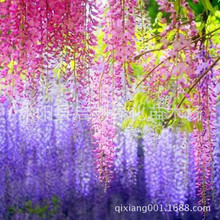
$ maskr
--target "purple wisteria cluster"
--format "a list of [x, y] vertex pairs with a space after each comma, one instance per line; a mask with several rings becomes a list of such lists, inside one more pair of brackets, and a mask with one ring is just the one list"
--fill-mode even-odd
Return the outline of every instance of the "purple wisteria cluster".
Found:
[[188, 198], [195, 199], [195, 188], [194, 171], [192, 166], [193, 162], [192, 151], [192, 147], [189, 143], [189, 137], [186, 133], [182, 133], [178, 132], [174, 133], [168, 129], [163, 131], [161, 135], [159, 135], [152, 131], [148, 131], [146, 135], [145, 134], [143, 138], [145, 159], [145, 176], [147, 191], [151, 199], [155, 203], [159, 203], [164, 205], [173, 204], [185, 204]]
[[[169, 129], [164, 129], [160, 135], [147, 128], [142, 136], [138, 131], [116, 129], [117, 135], [114, 141], [115, 146], [114, 178], [105, 194], [103, 184], [99, 183], [98, 176], [95, 169], [94, 151], [95, 147], [92, 143], [92, 134], [90, 134], [90, 125], [87, 120], [76, 121], [63, 117], [58, 117], [56, 104], [65, 103], [65, 99], [43, 105], [51, 106], [52, 118], [42, 118], [30, 121], [25, 119], [24, 110], [13, 115], [6, 104], [0, 106], [0, 162], [1, 166], [0, 173], [0, 219], [5, 219], [16, 216], [17, 219], [25, 219], [29, 216], [34, 216], [33, 219], [65, 219], [102, 219], [106, 217], [118, 218], [114, 210], [115, 205], [129, 203], [143, 205], [147, 203], [162, 204], [165, 208], [170, 205], [185, 204], [196, 205], [198, 199], [196, 195], [196, 181], [195, 162], [192, 135]], [[220, 197], [219, 174], [219, 126], [216, 131], [217, 137], [214, 151], [213, 172], [213, 190], [215, 215], [219, 216], [220, 207], [218, 206]], [[176, 212], [169, 218], [174, 220], [176, 215], [190, 215]], [[132, 213], [132, 219], [138, 218], [138, 213]], [[216, 123], [219, 125], [219, 115], [220, 110], [218, 105], [218, 117]], [[162, 219], [166, 217], [161, 213], [156, 213]], [[140, 201], [140, 197], [145, 198]], [[202, 214], [197, 213], [198, 217]]]

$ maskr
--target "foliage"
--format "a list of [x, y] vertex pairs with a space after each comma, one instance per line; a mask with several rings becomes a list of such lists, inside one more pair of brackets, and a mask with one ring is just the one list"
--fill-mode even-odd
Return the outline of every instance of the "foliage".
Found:
[[37, 215], [40, 219], [44, 219], [51, 218], [57, 215], [59, 211], [60, 207], [60, 201], [58, 197], [54, 195], [49, 203], [46, 201], [42, 201], [44, 202], [40, 205], [36, 205], [36, 206], [32, 204], [31, 200], [29, 200], [25, 203], [23, 207], [19, 207], [18, 205], [14, 205], [13, 207], [9, 207], [8, 210], [8, 216], [12, 216], [18, 214], [26, 213], [32, 215]]
[[[21, 0], [15, 1], [1, 0], [0, 5], [0, 67], [0, 102], [8, 105], [14, 115], [21, 108], [23, 103], [27, 103], [31, 121], [36, 120], [38, 114], [36, 110], [41, 101], [54, 102], [58, 95], [65, 96], [70, 114], [71, 126], [75, 136], [82, 135], [82, 131], [77, 128], [77, 120], [72, 120], [76, 115], [76, 108], [82, 108], [89, 116], [89, 128], [95, 148], [94, 154], [96, 170], [99, 176], [99, 181], [104, 184], [105, 192], [113, 178], [113, 166], [116, 159], [116, 146], [115, 141], [118, 117], [116, 117], [119, 103], [123, 103], [128, 116], [122, 123], [123, 130], [130, 127], [140, 131], [142, 135], [147, 127], [157, 134], [163, 134], [167, 128], [184, 133], [192, 133], [194, 138], [194, 147], [197, 194], [199, 198], [199, 204], [206, 205], [211, 202], [211, 195], [215, 120], [215, 110], [217, 98], [217, 85], [220, 79], [219, 65], [220, 6], [218, 0], [158, 0], [154, 1], [142, 0], [110, 0], [105, 3], [98, 1], [86, 0], [66, 1], [62, 0], [42, 1], [43, 0], [25, 1]], [[47, 212], [48, 206], [36, 207], [39, 213]], [[75, 151], [81, 155], [81, 150], [78, 144]], [[80, 179], [83, 175], [80, 170], [76, 176]], [[36, 211], [30, 204], [29, 210]], [[76, 159], [76, 165], [81, 162]]]

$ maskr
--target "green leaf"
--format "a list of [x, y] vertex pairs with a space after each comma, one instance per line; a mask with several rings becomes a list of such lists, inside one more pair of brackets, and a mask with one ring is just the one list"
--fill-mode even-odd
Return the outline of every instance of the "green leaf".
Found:
[[206, 11], [209, 11], [213, 13], [214, 15], [215, 11], [215, 10], [209, 0], [201, 0], [202, 3]]
[[202, 32], [205, 26], [205, 23], [203, 22], [201, 22], [201, 24], [199, 28], [199, 32], [200, 36], [202, 36]]
[[204, 8], [201, 2], [197, 3], [199, 4], [194, 4], [192, 0], [188, 0], [188, 3], [192, 10], [198, 15], [202, 14], [204, 12]]
[[56, 205], [59, 201], [58, 197], [57, 196], [53, 196], [52, 201], [53, 205]]
[[26, 209], [27, 208], [31, 208], [32, 207], [32, 203], [29, 199], [25, 204]]
[[220, 9], [220, 4], [219, 0], [212, 0], [212, 3], [213, 7], [218, 9], [219, 11]]
[[178, 117], [174, 122], [173, 125], [174, 131], [177, 131], [178, 125], [179, 127], [179, 123], [180, 121]]
[[199, 122], [196, 122], [196, 127], [198, 130], [199, 131], [203, 131], [203, 125], [201, 121], [197, 121]]
[[188, 133], [191, 133], [193, 130], [193, 123], [192, 122], [187, 120], [188, 119], [184, 119], [184, 125], [186, 129], [187, 134]]
[[180, 0], [176, 0], [175, 2], [174, 0], [174, 8], [175, 8], [177, 15], [179, 13], [180, 7]]
[[215, 10], [210, 1], [211, 0], [205, 0], [208, 10], [214, 14], [215, 14]]
[[152, 24], [154, 23], [156, 18], [159, 11], [158, 8], [159, 10], [159, 6], [156, 1], [157, 0], [152, 0], [147, 2], [146, 0], [146, 8], [148, 12], [149, 17], [151, 18], [151, 22]]
[[122, 128], [123, 130], [129, 126], [132, 121], [132, 119], [130, 118], [126, 119], [122, 122]]
[[146, 117], [150, 116], [151, 112], [151, 107], [150, 109], [148, 105], [145, 105], [143, 109], [143, 115]]
[[9, 207], [8, 210], [9, 213], [11, 214], [15, 214], [16, 212], [16, 211], [13, 207]]
[[134, 122], [133, 127], [134, 128], [136, 129], [137, 128], [140, 126], [141, 121], [137, 118]]
[[155, 128], [155, 132], [160, 135], [162, 132], [162, 126], [158, 126]]
[[133, 67], [134, 76], [142, 76], [143, 74], [143, 66], [142, 65], [138, 65], [133, 63], [132, 65], [131, 63], [132, 69]]
[[142, 97], [143, 99], [143, 94], [141, 93], [137, 93], [134, 97], [134, 101], [138, 101], [137, 102], [141, 101]]
[[125, 107], [126, 111], [130, 111], [133, 107], [133, 101], [129, 100], [125, 103]]

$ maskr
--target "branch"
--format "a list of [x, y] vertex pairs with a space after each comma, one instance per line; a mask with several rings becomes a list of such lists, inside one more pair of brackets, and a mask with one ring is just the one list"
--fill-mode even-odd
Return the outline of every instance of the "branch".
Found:
[[138, 84], [135, 88], [136, 89], [144, 82], [151, 73], [161, 65], [162, 65], [164, 61], [161, 62], [156, 66], [149, 72], [148, 73]]
[[159, 51], [167, 48], [164, 48], [164, 44], [162, 47], [154, 49], [149, 50], [142, 53], [134, 57], [134, 60], [139, 60], [140, 58], [141, 57], [147, 54], [148, 53]]
[[[168, 57], [161, 62], [150, 71], [138, 84], [135, 88], [136, 89], [144, 82], [151, 73], [161, 65], [163, 64], [163, 62], [173, 57], [171, 56]], [[199, 40], [205, 38], [203, 37], [211, 34], [217, 31], [218, 30], [220, 30], [220, 28], [218, 28], [208, 33], [203, 36], [197, 38], [192, 41], [192, 43], [196, 43]], [[161, 48], [158, 49], [150, 50], [143, 53], [135, 57], [139, 57], [138, 59], [142, 56], [146, 54], [147, 53], [155, 51], [157, 51]], [[188, 46], [184, 46], [177, 51], [179, 52], [187, 47]]]
[[[160, 35], [154, 35], [154, 36], [144, 41], [144, 43], [146, 43], [156, 38], [162, 39], [161, 38], [163, 37]], [[192, 20], [190, 20], [183, 23], [180, 25], [185, 25], [190, 23], [194, 21], [194, 19]], [[169, 31], [170, 31], [176, 28], [174, 25], [173, 27], [168, 30]]]
[[[217, 64], [220, 59], [220, 57], [218, 57], [213, 63], [202, 75], [197, 78], [197, 79], [189, 89], [187, 93], [188, 94], [190, 93], [201, 80], [204, 76], [206, 76], [209, 71]], [[174, 119], [175, 113], [173, 112], [171, 116], [168, 118], [163, 120], [165, 121], [161, 124], [163, 124], [165, 128], [167, 127], [170, 121], [170, 120]], [[185, 96], [184, 96], [177, 107], [178, 110], [184, 102], [186, 98]]]
[[[140, 58], [148, 53], [159, 51], [164, 49], [168, 49], [163, 47], [165, 46], [162, 46], [162, 47], [146, 51], [134, 57], [134, 60], [139, 60]], [[203, 39], [204, 39], [204, 37], [213, 33], [219, 30], [220, 30], [220, 28], [218, 28], [208, 33], [196, 38], [192, 38], [191, 40], [193, 40], [192, 43], [196, 43], [198, 40]], [[181, 50], [186, 48], [188, 46], [186, 46], [182, 47], [179, 51], [181, 51]], [[169, 46], [174, 42], [172, 42], [167, 45]]]

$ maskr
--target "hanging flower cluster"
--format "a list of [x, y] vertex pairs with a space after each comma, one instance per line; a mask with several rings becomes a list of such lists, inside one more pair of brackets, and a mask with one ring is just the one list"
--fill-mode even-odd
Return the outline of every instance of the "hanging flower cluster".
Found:
[[70, 129], [73, 125], [68, 116], [69, 115], [67, 102], [63, 97], [62, 101], [67, 107], [60, 114], [60, 110], [63, 106], [56, 106], [51, 103], [41, 104], [38, 108], [39, 114], [35, 125], [31, 130], [27, 129], [28, 119], [28, 107], [23, 104], [19, 112], [12, 114], [9, 110], [8, 105], [1, 105], [0, 112], [1, 129], [0, 132], [0, 164], [2, 165], [0, 183], [1, 183], [0, 196], [1, 200], [0, 205], [0, 215], [3, 220], [9, 209], [18, 205], [23, 209], [26, 202], [30, 200], [33, 204], [38, 204], [45, 200], [50, 201], [54, 196], [58, 196], [63, 201], [71, 201], [73, 197], [78, 198], [84, 196], [89, 198], [93, 192], [95, 184], [98, 187], [98, 182], [94, 174], [95, 172], [93, 153], [94, 146], [91, 144], [88, 123], [87, 121], [78, 121], [79, 135], [75, 137], [74, 130]]
[[11, 1], [7, 0], [1, 3], [0, 12], [0, 48], [2, 52], [0, 57], [2, 94], [1, 102], [4, 102], [8, 96], [13, 106], [19, 103], [19, 99], [25, 97], [34, 102], [38, 93], [38, 89], [40, 80], [48, 76], [48, 71], [54, 69], [57, 62], [61, 63], [63, 68], [60, 74], [65, 81], [67, 81], [66, 88], [70, 88], [70, 92], [67, 92], [67, 100], [73, 101], [72, 93], [74, 88], [80, 92], [79, 98], [83, 100], [83, 89], [88, 83], [88, 79], [86, 79], [88, 68], [94, 56], [94, 52], [91, 48], [95, 43], [95, 36], [93, 32], [98, 24], [96, 20], [97, 14], [97, 6], [95, 1], [83, 1], [79, 0], [74, 2], [67, 0], [41, 1], [42, 0], [30, 1]]
[[[216, 92], [216, 79], [220, 74], [213, 69], [220, 59], [215, 33], [219, 30], [210, 25], [212, 19], [216, 19], [217, 14], [210, 1], [162, 0], [154, 0], [158, 12], [151, 27], [146, 8], [150, 1], [124, 0], [108, 0], [104, 7], [98, 0], [0, 0], [0, 161], [0, 218], [4, 219], [7, 214], [6, 207], [14, 207], [16, 203], [24, 205], [26, 197], [36, 204], [57, 195], [64, 201], [70, 201], [84, 197], [92, 199], [93, 191], [100, 190], [98, 181], [104, 184], [105, 190], [112, 185], [117, 184], [130, 195], [135, 187], [140, 185], [140, 168], [146, 176], [142, 181], [146, 183], [146, 198], [155, 203], [168, 204], [185, 204], [187, 200], [199, 199], [199, 205], [207, 206], [211, 204], [212, 195], [216, 196], [215, 201], [219, 201], [220, 189], [218, 182], [218, 148], [215, 144]], [[129, 105], [124, 107], [142, 113], [134, 123], [135, 128], [147, 129], [147, 135], [143, 136], [143, 157], [140, 156], [140, 143], [137, 137], [140, 131], [135, 131], [133, 137], [129, 130], [122, 131], [119, 125], [122, 121], [117, 111], [119, 104], [123, 104], [129, 98]], [[200, 15], [200, 27], [191, 4], [203, 6], [204, 10]], [[46, 121], [36, 119], [42, 116], [38, 109], [46, 109]], [[82, 123], [76, 120], [83, 115], [78, 115], [78, 111], [87, 117]], [[61, 116], [61, 108], [65, 108], [70, 114]], [[194, 111], [186, 118], [180, 113], [189, 111]], [[159, 119], [148, 122], [149, 117], [153, 118], [156, 113]], [[25, 122], [34, 118], [36, 123]], [[131, 99], [138, 88], [138, 94]], [[64, 205], [63, 210], [70, 209]], [[173, 125], [174, 130], [167, 127]], [[132, 120], [128, 117], [127, 124]]]
[[107, 53], [107, 62], [112, 63], [113, 72], [113, 76], [116, 90], [115, 91], [117, 96], [122, 95], [122, 88], [125, 88], [126, 83], [125, 78], [129, 81], [131, 79], [129, 75], [132, 75], [131, 61], [132, 62], [135, 49], [135, 20], [134, 15], [136, 4], [137, 4], [135, 0], [121, 0], [123, 1], [109, 0], [109, 9], [103, 22], [105, 35], [104, 40], [107, 46], [106, 45], [105, 53]]
[[[214, 132], [215, 128], [214, 123], [216, 115], [215, 107], [216, 101], [215, 90], [214, 73], [213, 71], [206, 75], [199, 85], [198, 90], [198, 96], [196, 97], [195, 104], [200, 107], [199, 112], [198, 113], [202, 121], [201, 127], [198, 127], [194, 132], [195, 159], [196, 173], [196, 184], [198, 196], [200, 197], [199, 204], [204, 205], [210, 204], [212, 191], [213, 181], [213, 156], [214, 138], [215, 140]], [[203, 68], [208, 68], [204, 65], [210, 65], [210, 63], [206, 63], [205, 58], [205, 52], [201, 52], [201, 63], [198, 67], [197, 72], [198, 75], [201, 75]]]
[[[100, 66], [94, 70], [94, 76], [90, 77], [93, 83], [91, 86], [92, 90], [91, 101], [92, 115], [91, 113], [94, 142], [97, 142], [99, 147], [95, 150], [97, 161], [97, 167], [101, 182], [105, 182], [106, 187], [112, 178], [113, 168], [113, 163], [115, 155], [114, 144], [113, 140], [115, 136], [115, 129], [114, 118], [116, 114], [117, 99], [123, 94], [127, 84], [126, 80], [127, 73], [131, 74], [131, 69], [130, 62], [132, 59], [135, 47], [134, 35], [135, 27], [135, 23], [133, 15], [134, 11], [133, 8], [137, 1], [126, 1], [119, 2], [112, 0], [114, 1], [109, 1], [109, 9], [103, 22], [102, 23], [104, 26], [103, 30], [105, 35], [103, 40], [106, 45], [106, 48], [104, 52], [107, 56], [103, 60], [99, 60], [96, 65]], [[102, 111], [107, 111], [97, 115], [97, 108]]]
[[[143, 136], [143, 143], [145, 158], [145, 175], [146, 187], [152, 202], [166, 206], [169, 204], [185, 204], [188, 198], [194, 198], [193, 195], [194, 186], [191, 186], [194, 178], [194, 173], [190, 171], [191, 167], [190, 163], [194, 163], [193, 158], [190, 158], [189, 150], [190, 150], [188, 142], [188, 134], [174, 133], [168, 129], [163, 131], [161, 135], [157, 135], [154, 131], [150, 131], [150, 129], [144, 132], [148, 133]], [[189, 177], [193, 179], [188, 182]]]
[[218, 105], [216, 115], [217, 113], [217, 118], [215, 122], [217, 124], [216, 129], [216, 139], [213, 151], [213, 172], [214, 190], [214, 200], [215, 208], [217, 211], [216, 218], [219, 218], [220, 216], [220, 209], [219, 205], [220, 197], [220, 162], [219, 158], [220, 154], [220, 105]]
[[115, 155], [114, 144], [113, 140], [115, 136], [114, 113], [115, 102], [114, 91], [114, 86], [112, 78], [110, 73], [108, 64], [100, 60], [98, 63], [100, 68], [94, 69], [94, 73], [91, 79], [94, 82], [91, 86], [92, 97], [91, 102], [91, 121], [93, 142], [97, 147], [95, 150], [96, 165], [99, 176], [100, 182], [105, 182], [105, 189], [109, 184], [113, 176], [113, 164]]
[[[146, 87], [146, 91], [150, 98], [154, 99], [158, 99], [157, 93], [159, 93], [161, 98], [174, 93], [178, 96], [182, 92], [185, 96], [186, 90], [193, 81], [195, 76], [192, 71], [196, 69], [196, 62], [193, 55], [199, 52], [198, 51], [194, 38], [196, 38], [198, 33], [194, 19], [193, 13], [188, 4], [187, 1], [178, 1], [181, 6], [171, 1], [162, 1], [158, 0], [159, 9], [169, 14], [170, 23], [167, 18], [159, 16], [154, 24], [161, 27], [158, 35], [149, 36], [149, 39], [143, 38], [138, 39], [144, 42], [139, 49], [141, 53], [134, 58], [138, 63], [142, 63], [146, 76], [138, 83], [137, 88], [142, 84]], [[170, 101], [170, 108], [172, 103], [172, 98]], [[174, 84], [178, 87], [179, 88], [174, 88]], [[179, 12], [177, 14], [177, 8], [179, 8]]]
[[[138, 184], [140, 176], [140, 170], [144, 170], [145, 176], [142, 180], [146, 186], [146, 190], [141, 189], [144, 197], [152, 203], [164, 204], [164, 208], [167, 204], [188, 204], [189, 201], [195, 202], [197, 198], [195, 195], [195, 178], [199, 174], [193, 170], [194, 162], [197, 170], [199, 165], [194, 161], [193, 148], [197, 151], [197, 146], [193, 147], [190, 136], [179, 132], [175, 133], [169, 129], [164, 130], [160, 136], [152, 131], [148, 131], [143, 137], [143, 142], [142, 147], [144, 152], [143, 163], [139, 164], [141, 160], [138, 151], [140, 144], [137, 140], [137, 135], [129, 131], [121, 131], [117, 133], [117, 141], [113, 139], [114, 147], [114, 164], [110, 158], [105, 158], [108, 163], [101, 161], [101, 151], [109, 153], [106, 149], [99, 144], [99, 139], [108, 144], [106, 133], [97, 140], [97, 132], [93, 132], [93, 141], [98, 140], [94, 146], [90, 141], [89, 123], [86, 120], [77, 122], [77, 135], [72, 128], [72, 123], [68, 116], [68, 104], [66, 110], [66, 115], [60, 113], [56, 103], [67, 103], [64, 97], [59, 102], [42, 104], [40, 111], [40, 119], [35, 123], [35, 127], [31, 130], [26, 129], [27, 110], [23, 109], [16, 114], [11, 114], [7, 105], [1, 105], [0, 112], [0, 163], [3, 168], [0, 171], [0, 181], [1, 185], [0, 192], [0, 215], [2, 220], [10, 208], [17, 210], [17, 203], [23, 211], [29, 200], [35, 205], [43, 203], [52, 199], [56, 196], [63, 202], [61, 209], [63, 213], [68, 212], [68, 216], [76, 212], [75, 201], [92, 201], [97, 209], [101, 210], [101, 204], [107, 204], [107, 200], [103, 200], [103, 191], [95, 174], [95, 169], [100, 170], [101, 174], [113, 175], [110, 171], [113, 170], [110, 165], [114, 166], [114, 176], [109, 191], [114, 193], [123, 192], [127, 195], [135, 196], [136, 189], [140, 190]], [[216, 144], [214, 161], [216, 177], [214, 177], [216, 202], [218, 200], [219, 189], [218, 184], [218, 149]], [[85, 204], [82, 207], [77, 209], [77, 213], [83, 213], [83, 207], [87, 209], [95, 206], [90, 202], [90, 206]], [[95, 152], [96, 158], [93, 157], [94, 148], [101, 150]], [[109, 122], [106, 118], [102, 124], [106, 126], [104, 122]], [[95, 168], [94, 163], [99, 163]], [[74, 200], [74, 205], [70, 202]], [[105, 194], [107, 199], [109, 195]], [[104, 113], [100, 114], [105, 117]], [[25, 108], [24, 104], [21, 108]], [[197, 156], [195, 153], [195, 160]]]
[[135, 187], [137, 183], [138, 161], [138, 144], [137, 135], [136, 131], [128, 130], [124, 130], [126, 131], [118, 131], [117, 133], [116, 148], [115, 146], [116, 155], [114, 169], [117, 179], [119, 179], [119, 184], [121, 185], [129, 191], [132, 191], [132, 187]]
[[[169, 193], [168, 197], [174, 202], [184, 203], [189, 195], [195, 196], [194, 186], [195, 182], [193, 180], [191, 185], [184, 184], [184, 178], [189, 178], [187, 168], [184, 171], [184, 161], [187, 160], [186, 154], [194, 152], [194, 156], [191, 159], [195, 167], [196, 177], [196, 193], [199, 198], [199, 205], [205, 205], [210, 204], [213, 184], [213, 156], [214, 136], [215, 124], [214, 126], [216, 94], [214, 90], [216, 83], [217, 72], [213, 73], [215, 65], [219, 62], [218, 48], [213, 49], [213, 43], [218, 35], [218, 28], [208, 25], [215, 12], [210, 3], [208, 7], [200, 2], [205, 8], [201, 18], [202, 25], [198, 29], [198, 24], [191, 3], [185, 0], [175, 1], [165, 1], [157, 0], [159, 11], [151, 28], [154, 30], [148, 35], [146, 31], [146, 26], [143, 21], [137, 32], [139, 41], [137, 50], [140, 54], [134, 57], [136, 62], [134, 66], [137, 77], [136, 86], [134, 90], [136, 94], [130, 104], [129, 112], [132, 108], [133, 113], [141, 113], [133, 121], [133, 126], [142, 129], [146, 126], [150, 126], [158, 133], [165, 133], [164, 129], [171, 125], [176, 129], [178, 128], [184, 134], [177, 134], [179, 140], [172, 143], [175, 147], [176, 156], [167, 150], [169, 161], [176, 157], [177, 159], [176, 168], [182, 176], [172, 176], [176, 181], [176, 186], [167, 192], [167, 191], [160, 188], [160, 181], [168, 181], [163, 176], [159, 178], [157, 167], [161, 165], [154, 159], [151, 167], [152, 175], [147, 174], [147, 179], [154, 182], [148, 189], [152, 191], [151, 196], [153, 200], [158, 201], [160, 196], [165, 192]], [[154, 134], [150, 133], [146, 140], [155, 141], [151, 144], [146, 142], [146, 146], [150, 145], [157, 146], [154, 153], [150, 148], [147, 153], [153, 157], [161, 157], [160, 152], [158, 148], [161, 144]], [[194, 130], [194, 141], [192, 145], [184, 136], [186, 131], [189, 133]], [[175, 192], [173, 197], [171, 191], [175, 189], [182, 193], [179, 195]], [[161, 162], [166, 169], [169, 170], [169, 165], [166, 166], [166, 160]], [[184, 116], [183, 112], [188, 112], [188, 116]], [[163, 186], [170, 185], [166, 182]], [[180, 160], [179, 154], [183, 156]], [[199, 4], [196, 1], [192, 4]], [[214, 55], [215, 59], [210, 58]], [[186, 191], [190, 188], [191, 192]], [[204, 54], [200, 53], [204, 50]], [[197, 111], [201, 111], [200, 115]]]

